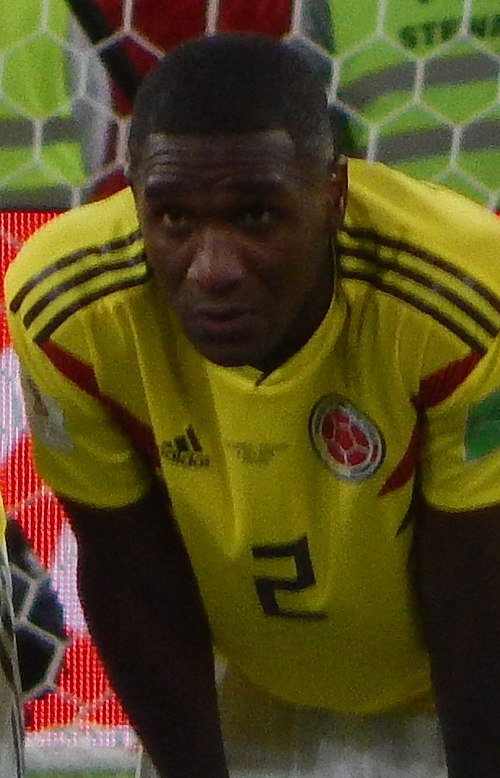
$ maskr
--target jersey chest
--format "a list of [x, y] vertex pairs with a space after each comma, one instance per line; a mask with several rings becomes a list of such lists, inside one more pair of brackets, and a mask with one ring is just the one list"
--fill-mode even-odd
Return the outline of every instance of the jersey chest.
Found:
[[352, 359], [347, 343], [341, 339], [325, 360], [282, 381], [256, 384], [245, 372], [215, 369], [188, 354], [176, 371], [158, 368], [166, 363], [165, 354], [149, 352], [148, 362], [143, 362], [140, 387], [131, 387], [131, 393], [142, 402], [135, 412], [152, 427], [160, 457], [162, 474], [168, 487], [181, 528], [193, 551], [207, 565], [205, 550], [211, 548], [214, 565], [230, 564], [250, 574], [256, 560], [274, 546], [284, 547], [279, 553], [289, 557], [289, 569], [293, 572], [296, 543], [314, 560], [315, 579], [331, 580], [330, 565], [334, 556], [347, 570], [358, 556], [360, 568], [366, 563], [366, 554], [387, 559], [386, 543], [395, 544], [399, 554], [402, 543], [394, 540], [408, 509], [411, 493], [411, 478], [403, 489], [383, 489], [406, 455], [415, 424], [415, 411], [398, 376], [380, 368], [379, 360], [368, 343], [364, 359]]
[[[416, 630], [407, 576], [407, 561], [412, 531], [399, 532], [411, 502], [412, 477], [397, 488], [383, 489], [409, 450], [415, 423], [414, 406], [396, 370], [381, 369], [381, 354], [374, 354], [373, 341], [354, 344], [341, 337], [323, 359], [274, 381], [257, 383], [244, 371], [216, 369], [188, 352], [173, 364], [156, 339], [137, 362], [142, 368], [135, 376], [131, 367], [126, 395], [127, 406], [153, 430], [160, 458], [161, 472], [169, 490], [177, 520], [193, 563], [217, 644], [277, 693], [294, 699], [341, 708], [352, 695], [353, 684], [359, 684], [359, 698], [377, 696], [379, 691], [367, 692], [367, 686], [388, 685], [383, 670], [395, 652], [401, 665], [401, 676], [392, 668], [389, 696], [406, 695], [399, 688], [401, 678], [410, 679], [408, 664], [415, 649]], [[335, 657], [338, 674], [332, 678], [327, 661], [318, 664], [317, 677], [303, 678], [301, 667], [310, 665], [321, 655]], [[385, 641], [369, 670], [363, 646], [380, 645], [381, 635], [397, 635], [397, 648]], [[280, 682], [275, 658], [288, 667]], [[298, 643], [304, 647], [298, 654], [290, 648]]]

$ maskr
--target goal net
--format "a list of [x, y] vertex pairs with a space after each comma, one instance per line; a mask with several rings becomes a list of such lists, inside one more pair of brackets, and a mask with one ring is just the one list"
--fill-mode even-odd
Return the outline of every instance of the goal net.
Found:
[[[452, 187], [492, 209], [499, 208], [500, 124], [499, 89], [500, 19], [495, 0], [412, 0], [411, 4], [393, 0], [251, 0], [0, 0], [0, 249], [2, 274], [30, 233], [57, 212], [110, 193], [126, 184], [126, 136], [131, 105], [140, 80], [164, 51], [183, 39], [215, 31], [258, 31], [277, 36], [286, 35], [306, 52], [324, 80], [339, 141], [349, 153], [388, 163], [414, 175]], [[47, 693], [26, 702], [29, 763], [50, 769], [51, 760], [59, 761], [62, 747], [66, 764], [83, 767], [132, 766], [137, 743], [93, 648], [77, 599], [75, 582], [76, 544], [61, 509], [31, 468], [29, 440], [19, 385], [17, 361], [12, 351], [2, 308], [0, 389], [2, 490], [7, 509], [25, 531], [50, 574], [64, 608], [67, 635], [62, 670], [47, 679]]]

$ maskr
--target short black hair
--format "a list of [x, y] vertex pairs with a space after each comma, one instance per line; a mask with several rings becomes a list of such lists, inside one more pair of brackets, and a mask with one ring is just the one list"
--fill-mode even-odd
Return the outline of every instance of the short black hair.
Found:
[[143, 81], [138, 91], [134, 105], [129, 136], [129, 153], [132, 170], [140, 164], [142, 148], [148, 137], [157, 132], [174, 135], [222, 135], [273, 129], [286, 129], [295, 145], [297, 155], [329, 160], [333, 153], [333, 144], [324, 85], [308, 58], [284, 39], [279, 40], [252, 34], [216, 34], [185, 42], [165, 55]]

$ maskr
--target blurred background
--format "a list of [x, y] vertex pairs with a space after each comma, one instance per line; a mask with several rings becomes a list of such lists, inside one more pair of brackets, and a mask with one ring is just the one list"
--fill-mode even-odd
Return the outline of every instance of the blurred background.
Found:
[[[31, 232], [60, 211], [102, 197], [126, 185], [126, 141], [129, 115], [138, 84], [162, 53], [184, 39], [218, 31], [252, 31], [290, 38], [290, 44], [302, 48], [325, 83], [337, 147], [350, 155], [385, 162], [419, 178], [451, 187], [494, 211], [500, 205], [500, 12], [493, 0], [231, 0], [0, 0], [0, 269], [1, 275]], [[77, 599], [75, 543], [60, 507], [32, 470], [16, 361], [6, 328], [2, 301], [0, 328], [1, 489], [11, 522], [9, 533], [14, 559], [17, 622], [26, 699], [28, 767], [37, 776], [76, 775], [133, 775], [137, 745], [126, 718], [110, 688], [89, 637]]]

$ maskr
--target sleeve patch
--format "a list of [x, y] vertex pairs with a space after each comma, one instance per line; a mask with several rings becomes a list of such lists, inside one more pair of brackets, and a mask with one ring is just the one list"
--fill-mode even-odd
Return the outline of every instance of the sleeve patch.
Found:
[[466, 421], [465, 432], [465, 461], [471, 462], [483, 457], [500, 448], [500, 389], [497, 389], [470, 408]]
[[33, 380], [25, 372], [21, 370], [21, 381], [26, 409], [26, 414], [33, 437], [49, 449], [67, 452], [73, 451], [74, 445], [65, 428], [63, 409], [55, 400], [42, 393]]

